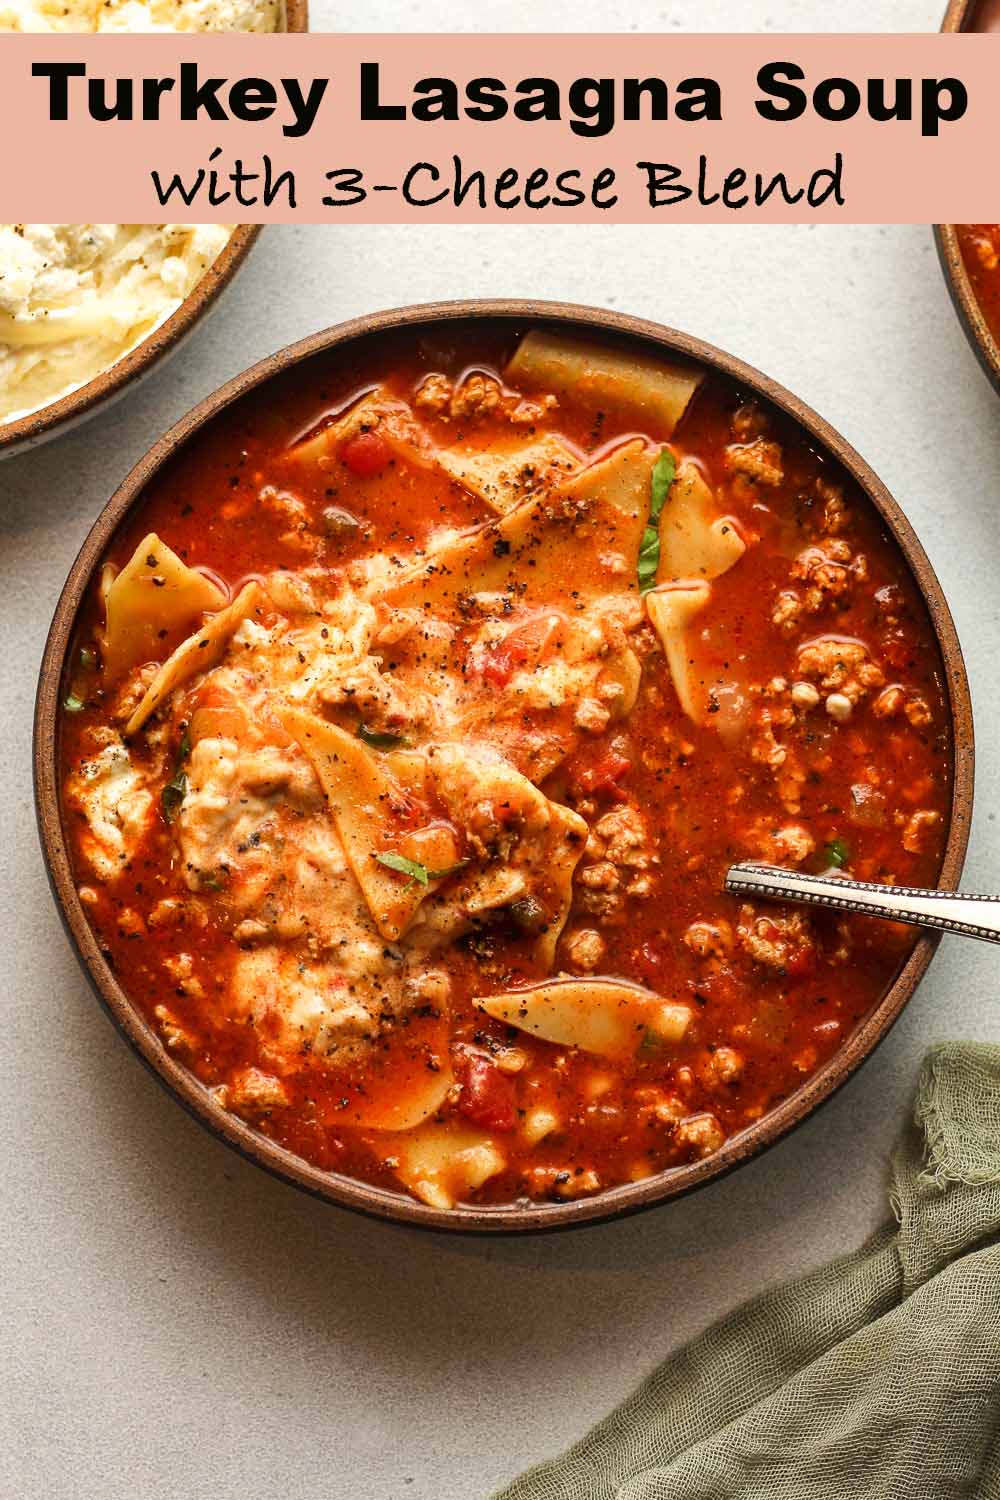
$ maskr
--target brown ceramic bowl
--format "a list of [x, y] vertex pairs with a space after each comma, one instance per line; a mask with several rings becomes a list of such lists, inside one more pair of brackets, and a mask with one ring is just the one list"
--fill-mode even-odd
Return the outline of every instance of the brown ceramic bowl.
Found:
[[[951, 224], [935, 225], [935, 236], [939, 257], [953, 303], [965, 333], [984, 370], [1000, 394], [1000, 343], [991, 331], [981, 308], [963, 259], [958, 236], [958, 226]], [[1000, 31], [1000, 0], [951, 0], [941, 30], [947, 33], [973, 32], [979, 30]]]
[[[42, 443], [80, 423], [124, 395], [129, 388], [148, 374], [161, 360], [176, 351], [201, 318], [213, 308], [244, 263], [260, 233], [260, 225], [237, 226], [222, 252], [178, 308], [132, 350], [85, 384], [38, 409], [14, 420], [0, 423], [0, 460], [19, 451]], [[286, 32], [308, 31], [308, 0], [286, 0]]]
[[958, 884], [967, 843], [973, 795], [973, 725], [966, 673], [953, 622], [939, 583], [905, 516], [878, 478], [846, 441], [801, 401], [744, 363], [693, 337], [636, 318], [575, 305], [524, 301], [469, 301], [420, 306], [362, 317], [309, 337], [259, 363], [203, 401], [153, 446], [113, 495], [84, 543], [59, 600], [43, 658], [35, 714], [34, 773], [40, 833], [52, 887], [77, 953], [98, 996], [123, 1036], [157, 1077], [198, 1120], [250, 1160], [303, 1189], [336, 1204], [390, 1220], [435, 1229], [486, 1232], [527, 1232], [590, 1224], [662, 1203], [718, 1177], [759, 1153], [801, 1122], [851, 1075], [895, 1022], [925, 971], [936, 946], [936, 936], [924, 934], [877, 1005], [828, 1064], [770, 1114], [731, 1139], [714, 1156], [584, 1200], [556, 1204], [437, 1210], [407, 1197], [321, 1170], [288, 1152], [215, 1104], [206, 1088], [177, 1063], [124, 992], [102, 956], [77, 895], [60, 808], [59, 733], [66, 661], [80, 605], [115, 533], [141, 499], [153, 474], [220, 412], [280, 374], [330, 350], [344, 350], [386, 330], [410, 329], [417, 333], [475, 319], [559, 325], [633, 341], [703, 363], [757, 393], [800, 424], [820, 450], [832, 456], [861, 488], [895, 539], [922, 593], [943, 659], [955, 760], [947, 844], [938, 881], [947, 890]]

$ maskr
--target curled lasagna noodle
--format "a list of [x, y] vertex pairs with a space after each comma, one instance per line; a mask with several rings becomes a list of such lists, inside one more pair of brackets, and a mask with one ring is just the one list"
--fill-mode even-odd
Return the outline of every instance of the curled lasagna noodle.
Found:
[[711, 600], [712, 582], [733, 567], [743, 556], [747, 547], [732, 517], [716, 514], [715, 497], [696, 466], [688, 461], [680, 465], [658, 522], [660, 549], [655, 588], [646, 595], [646, 609], [666, 654], [677, 696], [687, 716], [698, 724], [706, 719], [710, 694], [709, 671], [694, 628], [696, 620]]

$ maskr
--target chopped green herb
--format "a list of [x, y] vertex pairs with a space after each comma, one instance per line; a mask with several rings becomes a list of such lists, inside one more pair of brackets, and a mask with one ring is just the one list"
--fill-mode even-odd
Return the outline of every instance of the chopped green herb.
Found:
[[826, 868], [834, 867], [840, 868], [846, 865], [850, 859], [850, 850], [846, 842], [838, 837], [832, 840], [825, 845], [822, 851]]
[[388, 749], [407, 745], [409, 742], [405, 736], [398, 733], [378, 731], [370, 728], [362, 722], [357, 725], [357, 737], [370, 746], [379, 749]]
[[662, 1053], [666, 1044], [663, 1036], [651, 1027], [644, 1027], [638, 1050], [639, 1057], [646, 1059], [656, 1057]]
[[228, 882], [229, 872], [226, 868], [220, 866], [217, 870], [201, 877], [201, 884], [203, 888], [213, 891], [223, 890]]
[[659, 519], [675, 477], [676, 467], [673, 455], [669, 449], [663, 448], [651, 475], [651, 500], [650, 521], [656, 523]]
[[399, 873], [409, 875], [411, 883], [427, 886], [430, 882], [443, 879], [459, 871], [468, 864], [469, 860], [462, 860], [451, 866], [439, 869], [430, 869], [416, 861], [394, 852], [377, 852], [374, 856], [377, 862]]
[[176, 819], [188, 788], [188, 782], [183, 766], [190, 754], [191, 745], [187, 725], [184, 725], [175, 763], [174, 774], [164, 787], [161, 794], [161, 806], [165, 822], [169, 824]]
[[167, 823], [172, 823], [176, 818], [187, 792], [188, 786], [186, 774], [182, 771], [177, 771], [171, 779], [163, 788], [161, 795], [161, 805], [164, 818]]
[[67, 712], [76, 713], [81, 711], [86, 707], [85, 702], [74, 693], [70, 692], [64, 700], [63, 707]]
[[646, 593], [654, 586], [659, 560], [660, 548], [658, 532], [655, 527], [647, 525], [644, 531], [639, 553], [637, 571], [640, 593]]
[[392, 852], [376, 852], [374, 858], [382, 865], [399, 873], [409, 875], [411, 883], [415, 882], [422, 886], [428, 886], [431, 877], [429, 872], [425, 866], [402, 855]]
[[439, 869], [429, 869], [427, 873], [429, 881], [441, 880], [450, 876], [465, 868], [471, 862], [467, 860], [461, 860], [450, 866]]
[[92, 671], [96, 669], [97, 665], [97, 654], [92, 648], [86, 647], [81, 649], [79, 655], [81, 668], [87, 671]]
[[676, 467], [674, 458], [669, 449], [663, 448], [652, 472], [649, 520], [644, 531], [639, 552], [637, 573], [640, 592], [645, 593], [654, 587], [660, 555], [659, 533], [657, 524], [675, 477]]

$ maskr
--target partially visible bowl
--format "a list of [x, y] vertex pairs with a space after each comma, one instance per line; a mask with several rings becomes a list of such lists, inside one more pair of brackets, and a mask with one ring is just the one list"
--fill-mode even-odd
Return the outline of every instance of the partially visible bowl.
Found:
[[[952, 300], [966, 336], [987, 375], [1000, 394], [1000, 335], [991, 327], [972, 282], [962, 249], [959, 226], [954, 224], [935, 225], [935, 237], [939, 256]], [[983, 31], [1000, 32], [1000, 0], [951, 0], [942, 25], [942, 32], [951, 33]]]
[[[80, 423], [119, 398], [167, 356], [176, 351], [201, 318], [213, 308], [244, 263], [261, 231], [258, 225], [237, 226], [222, 252], [177, 309], [136, 346], [92, 379], [38, 409], [7, 422], [0, 422], [0, 459], [46, 441]], [[285, 0], [286, 32], [300, 33], [308, 30], [308, 0]]]

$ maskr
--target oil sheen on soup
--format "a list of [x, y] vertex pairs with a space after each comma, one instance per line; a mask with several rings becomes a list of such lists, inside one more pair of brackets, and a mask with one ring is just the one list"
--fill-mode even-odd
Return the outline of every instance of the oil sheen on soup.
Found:
[[952, 769], [940, 661], [925, 610], [904, 561], [874, 510], [788, 420], [717, 376], [636, 347], [551, 330], [475, 324], [368, 340], [345, 357], [317, 357], [224, 412], [157, 475], [113, 545], [85, 607], [64, 692], [64, 805], [82, 901], [119, 982], [216, 1104], [318, 1167], [409, 1194], [435, 1207], [578, 1199], [712, 1154], [810, 1078], [878, 999], [912, 947], [912, 932], [888, 923], [741, 902], [721, 890], [727, 864], [745, 858], [893, 883], [932, 884], [941, 859]]

